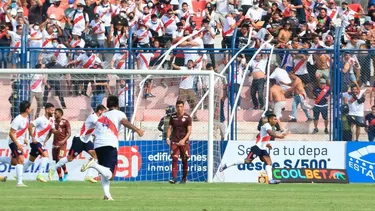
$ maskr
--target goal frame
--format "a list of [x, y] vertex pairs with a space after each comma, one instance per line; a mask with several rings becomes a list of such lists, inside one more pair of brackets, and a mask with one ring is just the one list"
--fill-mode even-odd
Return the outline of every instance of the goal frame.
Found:
[[170, 76], [183, 75], [209, 76], [208, 98], [209, 96], [208, 105], [208, 140], [207, 147], [208, 145], [207, 154], [207, 183], [213, 183], [214, 169], [213, 170], [214, 162], [214, 114], [215, 108], [214, 102], [215, 98], [214, 91], [215, 83], [215, 77], [225, 78], [225, 76], [218, 74], [213, 71], [189, 70], [145, 70], [123, 69], [125, 70], [117, 69], [89, 69], [91, 70], [83, 69], [1, 69], [0, 74], [110, 74], [133, 75], [166, 75]]

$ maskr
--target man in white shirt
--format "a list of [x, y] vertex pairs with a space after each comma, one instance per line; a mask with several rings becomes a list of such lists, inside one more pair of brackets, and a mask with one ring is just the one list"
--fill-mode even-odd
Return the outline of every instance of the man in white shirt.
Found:
[[[30, 84], [30, 92], [31, 90], [30, 98], [31, 102], [35, 96], [35, 99], [37, 103], [37, 108], [35, 118], [33, 116], [32, 119], [35, 119], [39, 117], [40, 111], [43, 105], [43, 88], [46, 84], [47, 85], [45, 78], [43, 74], [34, 74]], [[38, 64], [34, 67], [37, 69], [43, 69], [46, 67], [42, 64]]]
[[[185, 75], [181, 77], [181, 81], [179, 87], [179, 93], [178, 100], [180, 100], [184, 102], [187, 101], [192, 111], [195, 108], [196, 104], [196, 96], [194, 90], [194, 86], [195, 76], [191, 75], [187, 76]], [[177, 64], [172, 64], [173, 68], [177, 70], [194, 70], [194, 64], [195, 64], [193, 60], [188, 60], [187, 65], [187, 67], [181, 66], [175, 65]], [[196, 115], [194, 115], [193, 120], [196, 121], [198, 120]]]
[[98, 163], [94, 159], [90, 159], [88, 163], [83, 166], [81, 170], [83, 172], [90, 168], [94, 168], [101, 174], [102, 178], [102, 185], [104, 192], [104, 200], [113, 200], [109, 190], [110, 190], [110, 180], [113, 180], [115, 176], [115, 169], [117, 168], [118, 160], [118, 140], [119, 142], [118, 134], [121, 126], [127, 127], [137, 133], [139, 137], [143, 137], [144, 131], [138, 128], [129, 122], [126, 117], [125, 113], [119, 111], [119, 100], [117, 96], [112, 95], [107, 98], [107, 105], [108, 111], [102, 114], [102, 115], [98, 120], [95, 129], [95, 133], [94, 146], [98, 159]]
[[[360, 90], [355, 84], [351, 84], [351, 92], [347, 92], [343, 94], [344, 101], [344, 105], [348, 107], [349, 108], [348, 119], [350, 123], [351, 121], [351, 128], [353, 136], [353, 140], [358, 141], [360, 133], [360, 130], [361, 124], [365, 123], [364, 122], [364, 106], [366, 95], [371, 90]], [[354, 126], [356, 127], [355, 136], [354, 135]]]

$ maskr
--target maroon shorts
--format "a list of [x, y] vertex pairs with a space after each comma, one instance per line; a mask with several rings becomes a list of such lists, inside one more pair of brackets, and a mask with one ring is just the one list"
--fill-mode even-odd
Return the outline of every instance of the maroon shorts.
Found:
[[53, 160], [57, 162], [62, 158], [66, 156], [67, 152], [66, 147], [53, 147], [52, 150], [52, 156]]
[[172, 142], [171, 145], [171, 155], [174, 156], [179, 156], [183, 159], [184, 158], [189, 159], [190, 157], [190, 144], [188, 143], [182, 146], [178, 145], [178, 142]]

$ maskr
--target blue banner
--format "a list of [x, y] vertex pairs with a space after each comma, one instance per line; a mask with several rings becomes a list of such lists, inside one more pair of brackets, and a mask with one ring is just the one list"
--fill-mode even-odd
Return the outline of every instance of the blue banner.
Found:
[[347, 142], [346, 159], [346, 168], [349, 178], [349, 182], [354, 183], [358, 182], [359, 183], [375, 183], [375, 143], [371, 142], [363, 142], [365, 143], [357, 142]]
[[[170, 154], [170, 149], [165, 141], [157, 140], [159, 141], [122, 141], [119, 143], [118, 160], [118, 165], [115, 180], [120, 181], [167, 181], [171, 178], [172, 166], [171, 168], [172, 162]], [[207, 178], [207, 141], [190, 141], [191, 156], [189, 162], [189, 166], [188, 181], [205, 181]], [[178, 179], [181, 180], [182, 174], [182, 163], [180, 159], [178, 167], [179, 167]]]

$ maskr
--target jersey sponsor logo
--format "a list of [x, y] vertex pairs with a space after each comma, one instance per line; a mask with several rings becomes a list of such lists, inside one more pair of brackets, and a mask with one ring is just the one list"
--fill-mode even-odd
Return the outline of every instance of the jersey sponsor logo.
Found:
[[124, 178], [128, 178], [133, 177], [133, 178], [138, 177], [140, 171], [142, 166], [142, 157], [139, 151], [139, 147], [137, 146], [124, 146], [119, 148], [118, 153], [118, 162], [116, 174], [116, 177]]
[[348, 142], [347, 145], [346, 167], [348, 174], [349, 178], [349, 182], [375, 182], [375, 143], [356, 143]]

